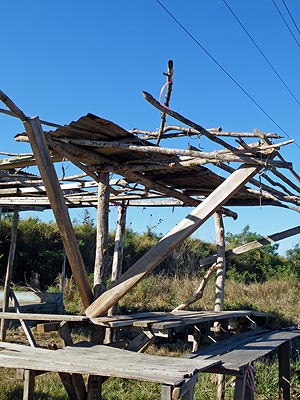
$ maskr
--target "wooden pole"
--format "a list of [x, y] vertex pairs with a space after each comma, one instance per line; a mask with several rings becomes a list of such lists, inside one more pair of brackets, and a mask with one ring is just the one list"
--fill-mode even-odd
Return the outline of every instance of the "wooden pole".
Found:
[[[217, 262], [218, 268], [216, 272], [216, 280], [215, 299], [215, 303], [214, 310], [218, 312], [223, 311], [224, 307], [224, 295], [225, 275], [226, 271], [225, 254], [225, 240], [223, 219], [221, 215], [215, 212], [214, 217], [216, 233], [217, 257]], [[224, 388], [225, 390], [225, 377], [221, 374], [217, 374], [217, 389], [216, 400], [223, 400], [225, 395]]]
[[113, 286], [91, 304], [86, 310], [86, 315], [91, 318], [103, 315], [142, 279], [146, 276], [162, 261], [179, 245], [198, 228], [248, 181], [258, 172], [261, 170], [261, 166], [249, 166], [243, 165], [231, 175], [212, 193], [185, 218], [169, 232], [122, 276]]
[[[127, 207], [123, 201], [122, 203], [118, 208], [118, 216], [116, 229], [115, 240], [114, 252], [112, 266], [112, 273], [111, 280], [112, 284], [116, 282], [120, 277], [122, 272], [122, 267], [124, 247], [125, 234], [126, 222], [126, 211]], [[108, 311], [108, 315], [115, 315], [117, 312], [117, 303]]]
[[95, 299], [106, 290], [108, 274], [109, 255], [108, 252], [108, 225], [109, 203], [109, 198], [110, 194], [109, 187], [109, 173], [99, 173], [98, 194], [97, 221], [96, 252], [94, 270], [94, 297]]
[[86, 271], [78, 245], [64, 198], [62, 194], [56, 172], [51, 160], [49, 152], [39, 119], [36, 117], [24, 120], [24, 126], [32, 148], [33, 153], [37, 163], [50, 203], [52, 209], [60, 232], [65, 250], [83, 303], [84, 307], [88, 307], [93, 300], [93, 296]]
[[[3, 312], [7, 312], [9, 304], [9, 300], [11, 280], [13, 271], [13, 267], [15, 255], [17, 239], [17, 233], [19, 218], [19, 213], [17, 209], [15, 209], [13, 218], [11, 234], [11, 239], [8, 259], [6, 273], [4, 288], [3, 299]], [[5, 319], [1, 319], [0, 335], [1, 341], [5, 341], [6, 336], [7, 322]]]
[[214, 217], [216, 233], [217, 257], [217, 265], [220, 267], [217, 269], [216, 276], [215, 304], [214, 309], [216, 312], [223, 311], [224, 307], [224, 293], [225, 277], [226, 269], [225, 240], [223, 219], [221, 215], [215, 212]]

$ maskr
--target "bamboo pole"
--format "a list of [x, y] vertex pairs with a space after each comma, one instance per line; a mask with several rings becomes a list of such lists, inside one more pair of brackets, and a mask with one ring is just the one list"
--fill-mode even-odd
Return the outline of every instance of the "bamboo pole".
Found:
[[175, 227], [170, 231], [123, 275], [113, 286], [91, 304], [86, 310], [86, 315], [91, 318], [103, 315], [140, 281], [146, 276], [178, 246], [198, 228], [231, 197], [250, 179], [262, 168], [243, 165], [226, 179], [222, 184]]
[[[17, 241], [17, 233], [19, 218], [19, 211], [15, 208], [13, 219], [11, 233], [11, 237], [9, 253], [6, 272], [4, 288], [3, 299], [3, 307], [2, 311], [7, 312], [9, 304], [10, 288], [13, 271], [13, 267], [15, 256], [16, 247]], [[1, 321], [0, 333], [0, 337], [1, 341], [5, 341], [6, 336], [7, 324], [7, 320], [3, 319]]]

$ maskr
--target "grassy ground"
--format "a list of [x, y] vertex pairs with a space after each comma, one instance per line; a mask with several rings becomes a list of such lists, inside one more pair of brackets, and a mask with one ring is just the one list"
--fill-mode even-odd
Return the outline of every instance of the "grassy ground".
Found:
[[[288, 325], [297, 323], [300, 315], [299, 283], [292, 281], [281, 281], [277, 280], [259, 284], [246, 285], [228, 281], [226, 285], [226, 295], [225, 308], [230, 309], [253, 309], [268, 312], [274, 312], [278, 317], [275, 325]], [[170, 278], [164, 276], [150, 277], [141, 283], [121, 301], [121, 311], [162, 310], [171, 310], [194, 292], [199, 285], [199, 278], [195, 277], [191, 279], [183, 278]], [[160, 386], [152, 383], [145, 383], [115, 379], [109, 379], [103, 386], [103, 397], [107, 400], [151, 400], [160, 398]], [[255, 363], [257, 392], [256, 390], [255, 400], [273, 400], [278, 398], [277, 389], [278, 366], [277, 359], [268, 359]], [[36, 400], [66, 400], [67, 396], [57, 374], [45, 374], [36, 378]], [[0, 369], [0, 400], [22, 400], [22, 381], [16, 380], [15, 372], [7, 369]], [[200, 374], [199, 382], [196, 386], [195, 400], [215, 399], [216, 377], [212, 374]], [[293, 400], [300, 399], [300, 364], [299, 349], [294, 347], [294, 357], [292, 363], [292, 379], [291, 383]], [[82, 307], [72, 281], [68, 281], [66, 287], [66, 306], [69, 312], [83, 312]], [[212, 284], [209, 284], [202, 300], [192, 307], [196, 309], [213, 309], [214, 288]], [[43, 346], [50, 342], [54, 342], [61, 346], [62, 344], [57, 334], [36, 335], [38, 345]], [[8, 341], [21, 343], [25, 341], [19, 328], [8, 331]], [[152, 354], [169, 355], [169, 347], [153, 345], [149, 350]], [[226, 393], [225, 400], [232, 398], [234, 383], [230, 376], [226, 382]], [[176, 350], [171, 355], [178, 355]]]

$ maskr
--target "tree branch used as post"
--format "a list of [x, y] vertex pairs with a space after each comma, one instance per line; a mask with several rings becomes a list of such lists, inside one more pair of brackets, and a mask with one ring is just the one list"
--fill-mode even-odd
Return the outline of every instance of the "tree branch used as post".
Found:
[[105, 291], [107, 285], [108, 271], [108, 225], [109, 203], [109, 197], [110, 193], [109, 188], [109, 173], [99, 173], [98, 194], [97, 221], [96, 255], [95, 259], [94, 272], [94, 297], [95, 299], [101, 294]]
[[[168, 64], [168, 72], [163, 74], [167, 76], [167, 83], [166, 81], [167, 89], [164, 105], [167, 107], [169, 107], [170, 100], [172, 91], [173, 81], [173, 72], [174, 74], [173, 65], [173, 61], [169, 59]], [[166, 123], [166, 115], [163, 111], [161, 117], [161, 123], [157, 138], [156, 144], [159, 145], [161, 139], [163, 135], [165, 123]]]

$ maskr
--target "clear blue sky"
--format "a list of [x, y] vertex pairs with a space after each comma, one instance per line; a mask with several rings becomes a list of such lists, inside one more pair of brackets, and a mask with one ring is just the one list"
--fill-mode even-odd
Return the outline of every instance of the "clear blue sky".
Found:
[[[261, 111], [163, 9], [155, 0], [125, 0], [59, 1], [2, 1], [0, 7], [1, 45], [1, 87], [27, 115], [38, 115], [43, 119], [63, 124], [90, 112], [111, 120], [126, 128], [157, 129], [160, 122], [160, 114], [142, 98], [141, 91], [145, 90], [157, 97], [166, 78], [161, 74], [166, 70], [168, 58], [174, 60], [174, 88], [171, 102], [172, 108], [207, 128], [221, 126], [224, 130], [247, 131], [257, 128], [263, 131], [282, 133], [277, 124], [299, 144], [299, 105], [286, 89], [247, 36], [222, 0], [160, 0], [193, 36], [271, 117], [273, 121]], [[254, 0], [248, 1], [226, 0], [232, 9], [299, 101], [300, 95], [300, 37], [281, 0], [275, 2], [286, 19], [298, 42], [292, 37], [271, 0]], [[295, 212], [268, 207], [249, 210], [235, 209], [241, 217], [236, 221], [225, 218], [226, 231], [239, 232], [248, 223], [251, 230], [263, 234], [270, 234], [299, 224], [300, 218]], [[136, 230], [143, 231], [148, 226], [156, 227], [157, 232], [166, 232], [187, 213], [187, 209], [176, 212], [153, 209], [149, 211], [135, 209], [129, 212], [128, 223]], [[26, 145], [14, 144], [13, 135], [22, 130], [22, 125], [13, 118], [0, 114], [1, 140], [1, 151], [20, 152], [30, 151]], [[299, 147], [290, 145], [281, 153], [294, 163], [295, 170], [299, 173]], [[214, 241], [213, 221], [209, 221], [196, 233], [200, 239]], [[296, 0], [284, 0], [296, 22], [300, 27], [300, 2]], [[281, 252], [298, 242], [298, 237], [281, 243]], [[197, 139], [193, 145], [202, 146]]]

